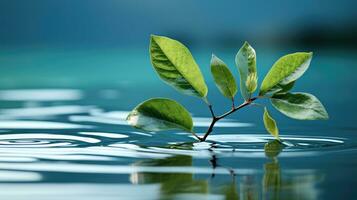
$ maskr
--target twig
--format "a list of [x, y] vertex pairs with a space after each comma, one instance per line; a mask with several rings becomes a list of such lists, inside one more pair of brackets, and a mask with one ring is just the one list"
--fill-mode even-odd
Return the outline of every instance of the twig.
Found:
[[235, 101], [233, 96], [232, 98], [232, 109], [236, 108], [235, 107]]
[[201, 142], [206, 140], [206, 139], [213, 130], [213, 128], [216, 122], [224, 118], [240, 109], [249, 105], [259, 97], [255, 97], [253, 98], [249, 98], [251, 99], [247, 100], [243, 103], [237, 107], [234, 107], [229, 111], [219, 116], [215, 116], [213, 113], [212, 105], [209, 105], [209, 108], [211, 112], [212, 116], [212, 120], [210, 125], [205, 134], [202, 138], [198, 137], [198, 138]]
[[212, 118], [213, 118], [217, 117], [215, 115], [211, 104], [208, 105], [208, 106], [212, 116]]
[[192, 135], [196, 137], [199, 141], [202, 141], [202, 137], [201, 139], [195, 132], [191, 132]]

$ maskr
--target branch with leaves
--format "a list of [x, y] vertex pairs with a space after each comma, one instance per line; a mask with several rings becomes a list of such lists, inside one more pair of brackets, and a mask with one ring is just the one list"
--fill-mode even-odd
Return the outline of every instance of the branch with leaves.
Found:
[[[211, 71], [214, 80], [220, 92], [232, 102], [232, 109], [221, 115], [216, 115], [211, 104], [207, 98], [208, 89], [199, 67], [187, 47], [177, 41], [167, 37], [152, 35], [150, 42], [150, 56], [152, 65], [159, 76], [162, 80], [180, 92], [184, 94], [201, 98], [207, 104], [212, 117], [212, 121], [205, 134], [201, 137], [194, 132], [192, 118], [189, 112], [180, 104], [173, 100], [165, 98], [153, 98], [143, 102], [133, 109], [130, 113], [127, 118], [128, 123], [134, 127], [147, 131], [153, 132], [166, 130], [179, 129], [192, 133], [199, 141], [204, 141], [213, 131], [214, 126], [216, 122], [245, 107], [250, 105], [255, 101], [262, 98], [269, 98], [274, 108], [290, 118], [301, 120], [313, 120], [328, 119], [328, 115], [326, 110], [319, 100], [313, 95], [305, 93], [293, 93], [289, 92], [293, 87], [297, 79], [301, 77], [308, 68], [312, 58], [312, 53], [301, 52], [285, 55], [276, 61], [262, 82], [258, 96], [252, 96], [258, 87], [258, 81], [256, 65], [256, 52], [246, 41], [235, 56], [235, 61], [240, 77], [240, 91], [244, 101], [241, 105], [235, 106], [235, 97], [238, 90], [235, 78], [226, 64], [216, 56], [212, 54], [211, 63]], [[268, 111], [264, 106], [263, 120], [266, 130], [277, 139], [279, 140], [279, 131], [276, 122]]]

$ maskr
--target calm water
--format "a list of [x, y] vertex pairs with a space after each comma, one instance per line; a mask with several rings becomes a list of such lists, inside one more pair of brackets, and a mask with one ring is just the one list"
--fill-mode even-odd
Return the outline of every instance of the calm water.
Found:
[[[353, 93], [356, 85], [357, 61], [354, 53], [347, 54], [341, 51], [323, 51], [315, 57], [310, 69], [294, 90], [312, 92], [324, 103], [331, 117], [328, 121], [311, 122], [290, 120], [273, 111], [280, 127], [284, 145], [279, 145], [265, 132], [261, 120], [263, 111], [258, 107], [249, 107], [233, 115], [228, 119], [217, 124], [214, 134], [209, 137], [207, 142], [196, 143], [189, 134], [175, 131], [152, 134], [139, 131], [128, 126], [124, 120], [129, 110], [144, 99], [157, 96], [170, 97], [180, 101], [193, 113], [197, 133], [203, 133], [210, 122], [208, 109], [197, 98], [181, 96], [161, 82], [152, 71], [147, 56], [146, 49], [125, 51], [117, 50], [68, 52], [64, 51], [20, 49], [22, 50], [1, 50], [0, 84], [0, 199], [7, 199], [166, 199], [302, 199], [306, 200], [329, 199], [357, 199], [357, 191], [353, 189], [357, 184], [357, 152], [356, 97]], [[210, 86], [209, 98], [218, 114], [229, 108], [229, 101], [219, 96], [206, 67], [211, 52], [195, 52]], [[258, 51], [262, 56], [258, 58], [260, 73], [265, 74], [269, 67], [284, 51]], [[233, 70], [233, 51], [221, 53]], [[264, 151], [264, 146], [268, 143], [268, 151]]]

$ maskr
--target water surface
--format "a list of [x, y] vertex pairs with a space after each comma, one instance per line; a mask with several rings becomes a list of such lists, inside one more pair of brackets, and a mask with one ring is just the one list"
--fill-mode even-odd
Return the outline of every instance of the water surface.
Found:
[[[116, 51], [105, 52], [89, 59], [99, 62], [106, 60], [106, 69], [85, 73], [87, 65], [94, 66], [93, 62], [84, 62], [84, 58], [95, 54], [85, 51], [66, 54], [38, 53], [24, 70], [35, 69], [37, 64], [42, 64], [45, 68], [50, 66], [49, 58], [57, 57], [62, 64], [68, 64], [64, 57], [71, 55], [77, 59], [72, 73], [76, 75], [77, 80], [70, 77], [71, 69], [57, 70], [54, 74], [50, 70], [24, 75], [22, 70], [25, 63], [20, 59], [25, 55], [20, 53], [12, 54], [15, 58], [21, 60], [16, 63], [10, 58], [3, 59], [7, 67], [3, 68], [0, 95], [0, 192], [1, 199], [82, 199], [310, 199], [339, 199], [346, 197], [353, 199], [357, 194], [353, 187], [356, 183], [357, 168], [356, 138], [356, 118], [354, 114], [357, 110], [353, 104], [357, 99], [348, 90], [357, 83], [351, 74], [355, 74], [356, 59], [348, 55], [335, 56], [330, 52], [325, 52], [317, 57], [306, 77], [296, 86], [295, 91], [303, 90], [316, 94], [325, 105], [331, 117], [330, 121], [310, 122], [289, 120], [273, 110], [279, 124], [283, 144], [276, 143], [271, 136], [265, 133], [261, 120], [262, 112], [260, 107], [249, 107], [218, 123], [214, 133], [206, 142], [197, 143], [191, 135], [178, 131], [173, 131], [158, 133], [147, 133], [129, 127], [125, 121], [128, 111], [138, 103], [148, 97], [163, 96], [179, 100], [193, 113], [195, 130], [202, 135], [210, 121], [208, 109], [197, 99], [180, 95], [157, 79], [154, 73], [144, 74], [151, 70], [147, 60], [134, 60], [131, 52], [123, 55]], [[222, 112], [229, 108], [229, 101], [220, 97], [210, 78], [205, 67], [203, 71], [207, 77], [210, 88], [209, 99], [214, 103], [216, 112]], [[124, 71], [114, 67], [118, 59], [122, 59], [123, 66], [136, 64]], [[263, 66], [273, 61], [275, 57], [269, 54], [260, 62]], [[198, 60], [202, 61], [206, 52], [200, 52]], [[61, 82], [66, 76], [71, 84], [67, 86], [65, 81]], [[265, 73], [268, 67], [262, 67], [261, 74]], [[144, 73], [137, 73], [140, 68]], [[92, 80], [91, 85], [85, 82]], [[105, 84], [100, 85], [102, 79]]]

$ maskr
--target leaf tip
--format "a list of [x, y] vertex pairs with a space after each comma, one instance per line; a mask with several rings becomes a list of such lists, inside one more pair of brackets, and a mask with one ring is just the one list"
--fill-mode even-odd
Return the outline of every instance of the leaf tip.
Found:
[[307, 59], [310, 60], [311, 60], [313, 56], [313, 52], [311, 51], [309, 52], [305, 52], [307, 56]]
[[247, 41], [245, 41], [243, 45], [244, 46], [250, 46], [249, 42]]
[[210, 63], [211, 61], [211, 67], [214, 65], [220, 64], [224, 62], [214, 54], [212, 53], [211, 59]]
[[212, 52], [211, 58], [211, 62], [216, 59], [217, 59], [217, 56], [213, 53]]
[[163, 37], [158, 35], [152, 34], [150, 34], [150, 39], [151, 41], [161, 37]]
[[242, 47], [242, 49], [246, 49], [250, 51], [253, 51], [255, 54], [255, 51], [248, 41], [245, 41]]

